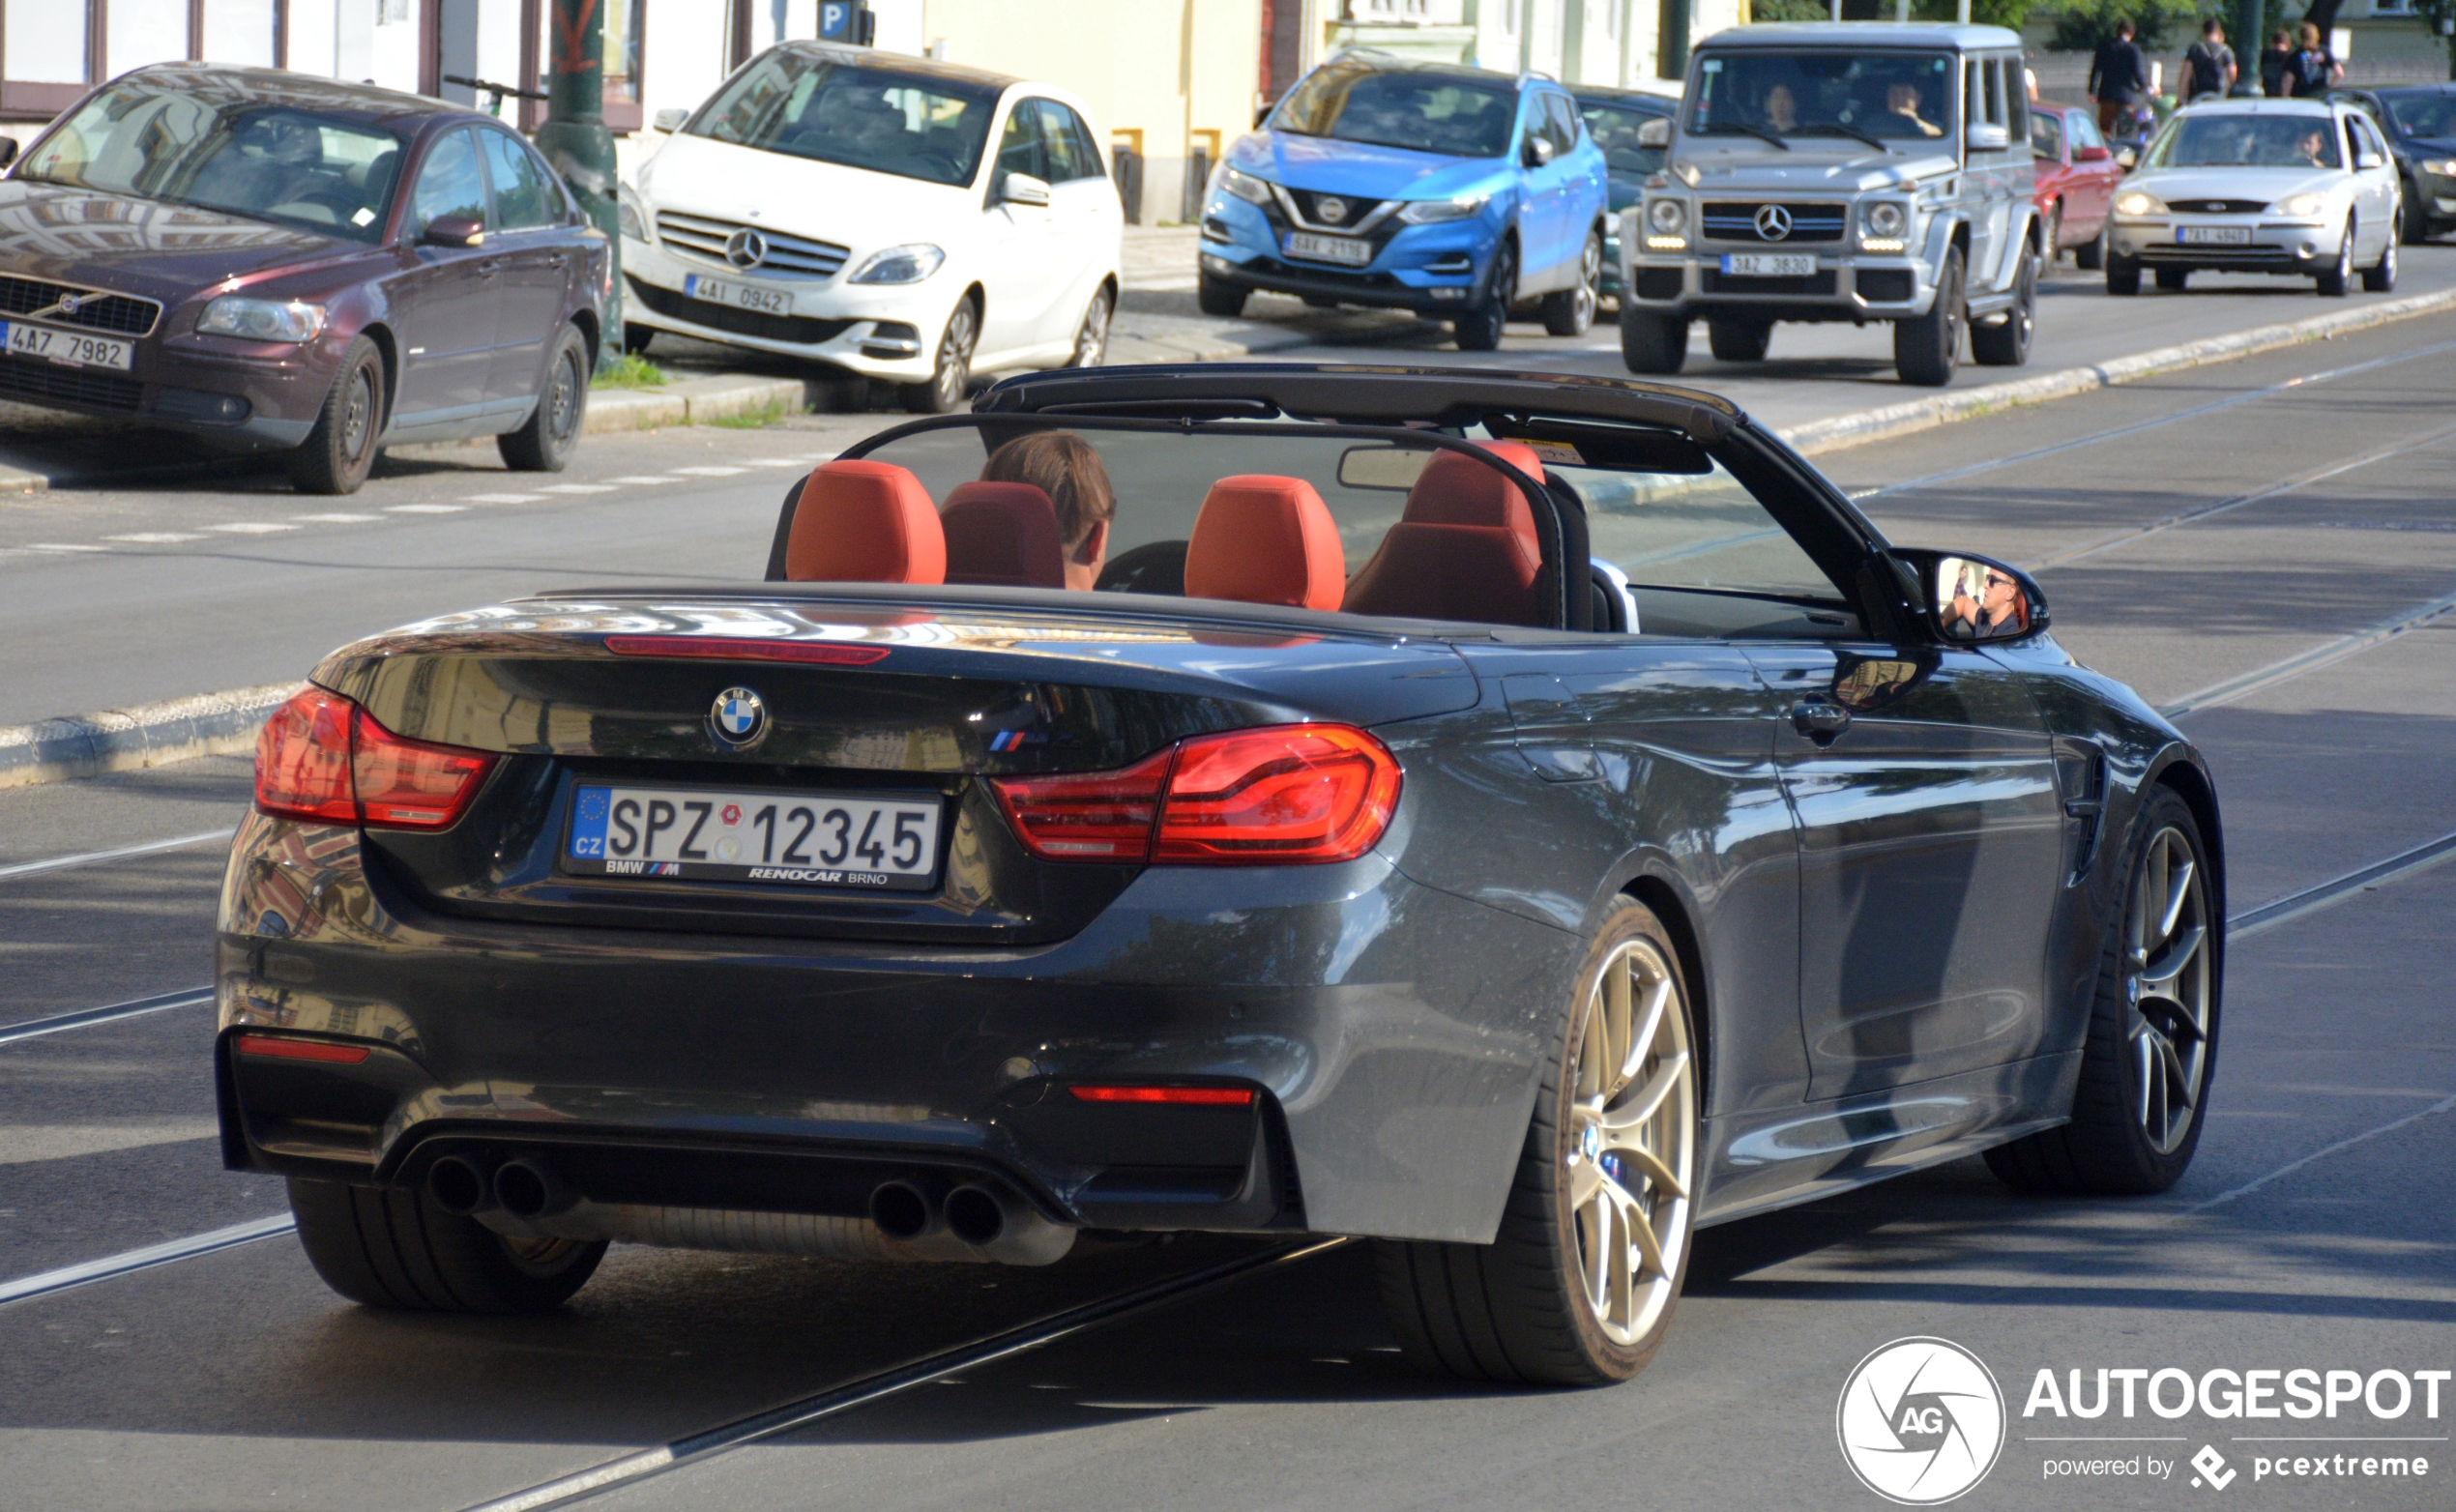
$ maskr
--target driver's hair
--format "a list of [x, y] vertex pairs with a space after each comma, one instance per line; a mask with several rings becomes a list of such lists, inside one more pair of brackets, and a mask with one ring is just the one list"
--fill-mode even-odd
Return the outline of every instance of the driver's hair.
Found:
[[980, 475], [981, 481], [1021, 482], [1040, 487], [1054, 508], [1062, 540], [1069, 551], [1080, 545], [1096, 524], [1113, 518], [1116, 506], [1112, 487], [1098, 452], [1076, 432], [1048, 429], [1021, 436], [999, 447], [988, 458]]

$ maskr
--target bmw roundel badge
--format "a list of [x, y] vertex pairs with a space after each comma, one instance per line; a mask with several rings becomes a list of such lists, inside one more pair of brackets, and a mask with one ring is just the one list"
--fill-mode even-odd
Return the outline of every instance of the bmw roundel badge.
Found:
[[716, 696], [709, 715], [709, 730], [719, 745], [732, 750], [746, 750], [757, 744], [767, 735], [770, 721], [764, 702], [755, 690], [737, 685], [725, 689]]

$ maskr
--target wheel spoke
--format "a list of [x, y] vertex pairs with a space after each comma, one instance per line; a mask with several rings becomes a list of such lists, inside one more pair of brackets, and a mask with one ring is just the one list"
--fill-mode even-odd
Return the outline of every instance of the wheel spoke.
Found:
[[1605, 1177], [1594, 1160], [1575, 1156], [1569, 1168], [1569, 1201], [1572, 1207], [1582, 1207], [1593, 1199]]
[[1658, 1195], [1676, 1199], [1685, 1199], [1688, 1195], [1684, 1185], [1666, 1163], [1652, 1150], [1631, 1143], [1608, 1143], [1607, 1147], [1624, 1162], [1634, 1166]]
[[2181, 914], [2190, 898], [2195, 862], [2187, 856], [2169, 874], [2167, 880], [2167, 897], [2158, 931], [2160, 941], [2174, 937]]
[[1633, 984], [1627, 956], [1614, 959], [1605, 970], [1597, 1011], [1602, 1015], [1601, 1064], [1597, 1067], [1598, 1089], [1608, 1098], [1626, 1085]]
[[1685, 1074], [1689, 1059], [1687, 1051], [1680, 1051], [1664, 1058], [1646, 1085], [1623, 1104], [1604, 1113], [1599, 1120], [1608, 1134], [1636, 1128], [1652, 1118]]
[[1655, 980], [1651, 986], [1641, 1011], [1639, 1027], [1631, 1036], [1621, 1069], [1621, 1082], [1623, 1087], [1634, 1078], [1660, 1032], [1670, 1000], [1672, 985], [1669, 975], [1665, 975]]
[[2152, 1042], [2154, 1032], [2145, 1026], [2135, 1035], [2135, 1053], [2137, 1076], [2137, 1113], [2139, 1121], [2144, 1128], [2150, 1128], [2152, 1087], [2157, 1075], [2154, 1046]]
[[2172, 1103], [2178, 1100], [2187, 1113], [2192, 1106], [2194, 1090], [2178, 1049], [2172, 1040], [2161, 1036], [2158, 1044], [2162, 1072], [2166, 1080], [2171, 1113]]
[[2154, 961], [2144, 964], [2138, 975], [2143, 993], [2165, 997], [2174, 996], [2169, 988], [2191, 963], [2206, 942], [2207, 926], [2194, 924], [2178, 933], [2169, 929], [2166, 937], [2167, 943]]
[[1648, 1271], [1659, 1275], [1667, 1273], [1659, 1237], [1654, 1233], [1650, 1219], [1631, 1194], [1606, 1175], [1604, 1178], [1604, 1195], [1614, 1206], [1627, 1229], [1629, 1240], [1641, 1252]]

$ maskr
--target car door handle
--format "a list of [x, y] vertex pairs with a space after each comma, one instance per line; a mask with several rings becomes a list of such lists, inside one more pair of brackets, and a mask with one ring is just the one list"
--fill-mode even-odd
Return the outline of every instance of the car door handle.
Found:
[[1851, 711], [1839, 705], [1820, 699], [1808, 699], [1796, 704], [1791, 712], [1794, 728], [1802, 736], [1822, 745], [1828, 744], [1850, 725], [1853, 719]]

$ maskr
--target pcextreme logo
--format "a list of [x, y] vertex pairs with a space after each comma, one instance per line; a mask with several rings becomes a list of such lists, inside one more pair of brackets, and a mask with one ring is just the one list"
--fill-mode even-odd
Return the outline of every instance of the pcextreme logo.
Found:
[[1845, 1462], [1868, 1489], [1897, 1504], [1922, 1506], [1952, 1501], [1983, 1480], [1998, 1459], [2007, 1435], [2003, 1395], [1988, 1367], [1968, 1350], [1942, 1338], [1918, 1336], [1891, 1341], [1863, 1358], [1847, 1379], [1837, 1408], [1837, 1437]]

